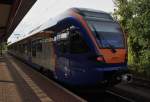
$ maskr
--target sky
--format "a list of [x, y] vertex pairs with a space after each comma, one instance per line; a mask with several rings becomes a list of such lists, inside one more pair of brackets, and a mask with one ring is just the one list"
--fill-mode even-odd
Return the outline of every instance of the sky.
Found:
[[19, 24], [14, 31], [10, 37], [9, 36], [8, 42], [10, 42], [12, 43], [31, 35], [30, 32], [31, 31], [40, 25], [44, 23], [50, 19], [52, 19], [56, 17], [58, 15], [63, 12], [67, 9], [73, 7], [91, 8], [93, 9], [100, 10], [110, 13], [113, 12], [114, 8], [114, 5], [113, 0], [37, 0], [35, 4], [32, 7], [27, 14]]

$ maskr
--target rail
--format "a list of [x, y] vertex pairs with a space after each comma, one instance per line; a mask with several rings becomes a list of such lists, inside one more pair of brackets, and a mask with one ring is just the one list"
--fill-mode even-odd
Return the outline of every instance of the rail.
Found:
[[150, 80], [145, 79], [140, 77], [133, 77], [133, 82], [130, 84], [132, 84], [143, 87], [150, 88]]

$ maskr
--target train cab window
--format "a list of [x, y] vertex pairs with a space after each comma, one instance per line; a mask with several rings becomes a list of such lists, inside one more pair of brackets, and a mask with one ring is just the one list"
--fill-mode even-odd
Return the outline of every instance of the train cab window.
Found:
[[89, 48], [87, 44], [83, 38], [79, 29], [75, 29], [77, 30], [70, 30], [69, 39], [70, 37], [70, 53], [85, 53], [89, 51]]

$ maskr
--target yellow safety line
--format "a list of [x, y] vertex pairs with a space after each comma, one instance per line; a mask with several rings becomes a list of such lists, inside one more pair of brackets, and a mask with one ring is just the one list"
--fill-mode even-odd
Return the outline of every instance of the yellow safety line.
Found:
[[21, 76], [33, 91], [38, 97], [39, 98], [41, 102], [55, 102], [48, 96], [47, 95], [47, 94], [42, 91], [35, 83], [27, 74], [22, 71], [16, 63], [12, 60], [10, 60], [10, 61], [14, 67], [19, 73]]

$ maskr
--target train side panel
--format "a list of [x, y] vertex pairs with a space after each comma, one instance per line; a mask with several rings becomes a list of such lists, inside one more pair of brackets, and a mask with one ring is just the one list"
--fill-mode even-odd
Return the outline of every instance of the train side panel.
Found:
[[[53, 58], [55, 54], [54, 55], [54, 51], [52, 41], [50, 38], [44, 35], [40, 34], [40, 38], [35, 36], [34, 35], [31, 39], [30, 37], [31, 42], [30, 44], [28, 39], [27, 39], [24, 41], [22, 41], [18, 43], [12, 45], [10, 45], [14, 47], [13, 49], [9, 49], [9, 53], [10, 53], [22, 60], [23, 60], [29, 64], [35, 67], [40, 68], [44, 68], [42, 69], [47, 70], [54, 71], [55, 63], [55, 59]], [[27, 48], [27, 47], [23, 48], [23, 45], [27, 46], [28, 43], [28, 47], [31, 46], [29, 47], [31, 48]], [[27, 50], [27, 49], [31, 49], [32, 50]], [[36, 39], [38, 40], [35, 40]]]

